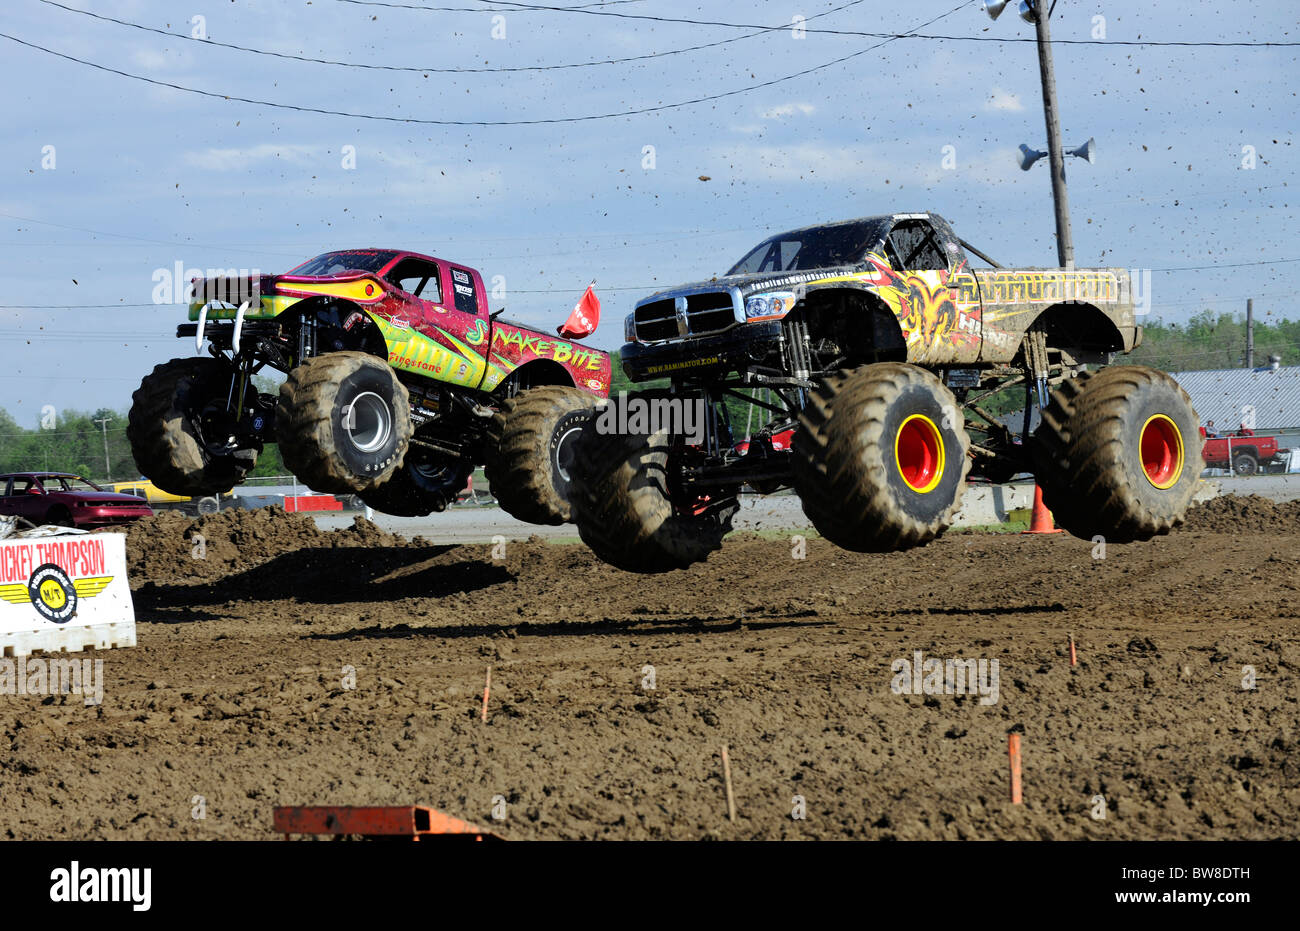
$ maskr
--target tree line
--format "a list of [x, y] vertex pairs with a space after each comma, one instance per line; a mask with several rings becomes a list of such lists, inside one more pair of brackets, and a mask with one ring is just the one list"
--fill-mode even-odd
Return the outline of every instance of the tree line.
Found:
[[[132, 454], [126, 435], [127, 412], [101, 408], [93, 412], [44, 410], [36, 428], [25, 428], [7, 411], [0, 407], [0, 473], [31, 471], [71, 472], [100, 484], [140, 479], [141, 473]], [[277, 448], [271, 444], [260, 457], [254, 475], [285, 475]]]

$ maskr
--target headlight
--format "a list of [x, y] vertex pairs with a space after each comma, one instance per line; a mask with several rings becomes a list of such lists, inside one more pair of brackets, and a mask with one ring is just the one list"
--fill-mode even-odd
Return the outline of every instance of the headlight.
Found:
[[764, 319], [782, 317], [794, 307], [796, 300], [794, 292], [767, 292], [749, 296], [745, 301], [745, 316], [747, 320]]
[[624, 326], [624, 336], [625, 342], [636, 342], [635, 321], [635, 314], [630, 314], [625, 317]]

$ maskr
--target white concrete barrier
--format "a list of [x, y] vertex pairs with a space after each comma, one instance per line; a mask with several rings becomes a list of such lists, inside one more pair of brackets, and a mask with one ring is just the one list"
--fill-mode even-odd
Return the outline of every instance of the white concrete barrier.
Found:
[[116, 533], [68, 534], [22, 537], [0, 540], [0, 653], [5, 657], [25, 656], [36, 650], [64, 652], [134, 646], [136, 642], [135, 619], [132, 598], [127, 578], [124, 535]]
[[962, 505], [954, 519], [954, 526], [963, 527], [994, 525], [1009, 521], [1011, 511], [1032, 507], [1034, 484], [1030, 482], [1002, 485], [967, 484], [963, 495]]

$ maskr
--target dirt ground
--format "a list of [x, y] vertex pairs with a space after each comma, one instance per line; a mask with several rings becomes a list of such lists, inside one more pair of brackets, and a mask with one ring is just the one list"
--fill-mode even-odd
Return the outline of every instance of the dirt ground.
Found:
[[[140, 646], [104, 653], [105, 701], [88, 709], [77, 696], [0, 698], [0, 838], [271, 838], [271, 807], [280, 804], [428, 804], [515, 838], [1298, 838], [1300, 826], [1300, 504], [1221, 498], [1194, 511], [1185, 529], [1151, 542], [1105, 548], [1072, 537], [954, 533], [916, 552], [852, 555], [814, 537], [803, 555], [790, 539], [733, 538], [705, 565], [659, 577], [636, 577], [604, 566], [579, 545], [510, 542], [497, 560], [491, 546], [433, 546], [389, 536], [371, 525], [331, 533], [284, 512], [232, 512], [197, 521], [166, 514], [135, 526], [128, 537]], [[997, 702], [956, 694], [901, 694], [893, 664], [919, 652], [926, 658], [998, 660]], [[1024, 805], [1007, 803], [1007, 734], [1023, 734]], [[738, 817], [729, 822], [719, 753], [728, 745]], [[479, 720], [487, 666], [492, 680], [489, 722]], [[1069, 665], [1069, 634], [1077, 641], [1078, 666]], [[798, 795], [807, 817], [792, 818]], [[1092, 817], [1101, 794], [1106, 818]]]

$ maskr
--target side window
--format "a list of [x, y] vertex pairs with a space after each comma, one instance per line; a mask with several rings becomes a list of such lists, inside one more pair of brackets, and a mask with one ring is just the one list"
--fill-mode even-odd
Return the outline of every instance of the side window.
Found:
[[473, 275], [469, 271], [451, 266], [452, 288], [454, 295], [454, 307], [460, 312], [472, 315], [477, 315], [479, 311]]
[[415, 258], [408, 258], [400, 262], [385, 276], [390, 282], [402, 290], [416, 297], [436, 303], [441, 301], [441, 291], [437, 265]]
[[930, 225], [924, 221], [913, 220], [899, 223], [889, 237], [902, 264], [900, 270], [941, 270], [949, 268], [947, 261], [937, 242], [934, 231]]

